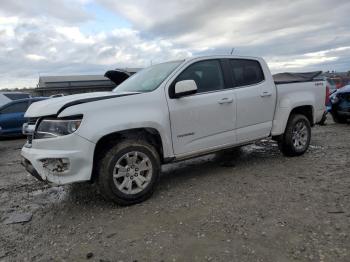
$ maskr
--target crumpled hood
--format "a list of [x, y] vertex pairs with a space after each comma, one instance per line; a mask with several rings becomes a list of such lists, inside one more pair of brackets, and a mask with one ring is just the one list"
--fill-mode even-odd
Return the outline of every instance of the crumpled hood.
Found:
[[119, 69], [114, 69], [116, 70], [110, 70], [106, 72], [104, 76], [108, 78], [112, 81], [118, 86], [120, 84], [124, 81], [131, 76], [131, 74], [123, 70]]
[[38, 102], [32, 104], [25, 113], [25, 117], [30, 118], [40, 117], [43, 116], [56, 115], [63, 111], [66, 108], [72, 106], [81, 104], [91, 102], [123, 96], [135, 94], [136, 93], [126, 93], [104, 92], [95, 92], [91, 93], [87, 93], [81, 94], [71, 95], [55, 98], [53, 98]]

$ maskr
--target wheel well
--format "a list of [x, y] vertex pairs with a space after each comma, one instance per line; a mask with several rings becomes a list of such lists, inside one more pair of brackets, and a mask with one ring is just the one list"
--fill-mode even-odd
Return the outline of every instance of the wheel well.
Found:
[[93, 169], [91, 182], [94, 182], [96, 179], [98, 174], [97, 171], [97, 167], [98, 163], [103, 155], [104, 152], [108, 151], [111, 147], [115, 145], [115, 142], [125, 139], [130, 139], [141, 140], [146, 141], [155, 147], [159, 155], [161, 162], [164, 160], [163, 155], [163, 149], [161, 137], [159, 133], [156, 129], [152, 128], [139, 128], [135, 129], [132, 129], [116, 132], [103, 136], [97, 143], [95, 147], [94, 154], [93, 165]]
[[311, 126], [314, 126], [313, 111], [313, 110], [312, 106], [300, 106], [295, 108], [291, 111], [290, 115], [295, 114], [299, 114], [303, 115], [307, 117], [309, 121]]

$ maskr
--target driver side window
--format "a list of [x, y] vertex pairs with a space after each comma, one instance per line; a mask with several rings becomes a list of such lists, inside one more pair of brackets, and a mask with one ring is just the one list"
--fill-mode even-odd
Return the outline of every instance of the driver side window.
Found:
[[220, 62], [217, 60], [208, 60], [204, 61], [197, 62], [191, 65], [187, 68], [177, 77], [176, 82], [184, 80], [195, 80], [197, 87], [197, 93], [202, 93], [220, 90], [224, 88], [224, 84], [223, 75], [221, 69]]

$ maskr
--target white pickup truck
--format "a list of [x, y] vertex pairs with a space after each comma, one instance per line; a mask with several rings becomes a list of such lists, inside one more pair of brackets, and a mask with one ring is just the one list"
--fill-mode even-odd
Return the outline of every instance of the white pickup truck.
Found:
[[308, 148], [311, 136], [311, 127], [320, 121], [325, 110], [326, 84], [322, 81], [315, 81], [275, 84], [267, 65], [263, 59], [252, 57], [224, 56], [206, 56], [154, 65], [139, 72], [128, 79], [111, 92], [102, 92], [74, 95], [51, 99], [31, 105], [25, 115], [30, 121], [22, 128], [29, 139], [22, 149], [23, 163], [27, 171], [39, 179], [57, 184], [63, 184], [86, 181], [96, 182], [102, 195], [122, 205], [137, 203], [150, 197], [158, 181], [162, 164], [186, 159], [229, 148], [245, 145], [267, 137], [277, 140], [281, 151], [288, 156], [297, 156], [303, 154]]

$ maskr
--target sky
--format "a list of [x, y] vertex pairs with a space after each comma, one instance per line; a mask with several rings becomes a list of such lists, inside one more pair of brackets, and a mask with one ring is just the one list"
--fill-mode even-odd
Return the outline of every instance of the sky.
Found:
[[144, 67], [160, 62], [200, 55], [229, 54], [233, 48], [236, 55], [260, 56], [265, 58], [273, 72], [323, 70], [350, 71], [350, 0], [263, 0], [218, 0], [214, 1], [206, 0], [174, 0], [170, 1], [152, 0], [29, 0], [1, 0], [0, 7], [0, 88], [36, 87], [40, 75], [102, 74], [109, 69], [131, 67]]

